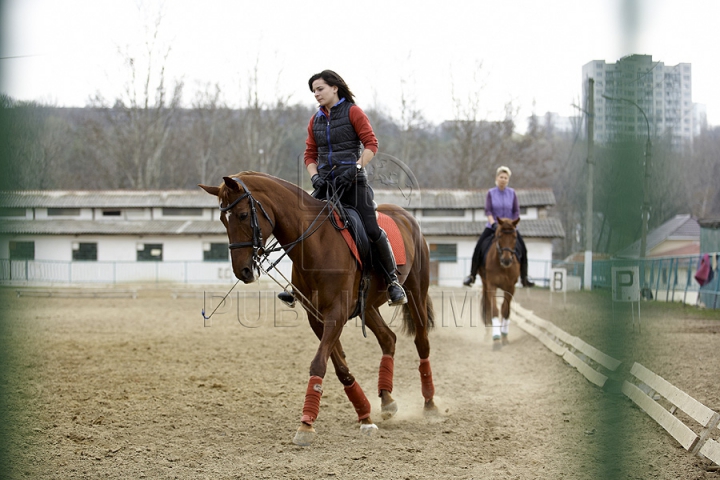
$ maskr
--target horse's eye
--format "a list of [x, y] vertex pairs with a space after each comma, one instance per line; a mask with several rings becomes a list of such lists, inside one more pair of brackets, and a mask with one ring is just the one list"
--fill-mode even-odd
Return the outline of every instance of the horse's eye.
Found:
[[243, 221], [244, 220], [248, 217], [248, 213], [246, 212], [242, 212], [244, 213], [239, 213], [238, 216], [239, 220]]

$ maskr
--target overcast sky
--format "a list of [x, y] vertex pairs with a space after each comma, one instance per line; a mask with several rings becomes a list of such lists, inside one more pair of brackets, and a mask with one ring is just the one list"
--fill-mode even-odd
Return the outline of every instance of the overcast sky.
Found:
[[720, 0], [433, 0], [302, 1], [298, 0], [175, 0], [138, 2], [131, 0], [5, 0], [2, 21], [2, 91], [16, 99], [37, 100], [63, 106], [84, 106], [96, 91], [109, 100], [120, 95], [129, 75], [119, 51], [129, 52], [141, 60], [149, 24], [158, 11], [164, 12], [159, 29], [159, 47], [171, 49], [166, 63], [168, 78], [184, 80], [187, 106], [197, 90], [219, 82], [227, 102], [239, 104], [252, 70], [257, 62], [261, 96], [267, 101], [277, 94], [290, 95], [294, 103], [315, 104], [306, 84], [310, 75], [330, 67], [346, 79], [362, 108], [378, 107], [398, 118], [401, 92], [434, 124], [454, 116], [452, 97], [465, 98], [472, 92], [479, 92], [483, 118], [502, 118], [505, 104], [510, 101], [519, 109], [517, 120], [524, 128], [526, 116], [533, 112], [543, 115], [547, 110], [570, 116], [576, 113], [571, 105], [580, 98], [582, 65], [594, 59], [613, 62], [630, 53], [648, 54], [670, 66], [684, 61], [692, 64], [694, 102], [706, 104], [709, 124], [720, 125]]

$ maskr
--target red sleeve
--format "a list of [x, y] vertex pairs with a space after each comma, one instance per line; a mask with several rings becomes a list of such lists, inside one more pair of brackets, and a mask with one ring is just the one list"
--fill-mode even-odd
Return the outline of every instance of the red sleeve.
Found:
[[352, 105], [349, 111], [349, 115], [350, 121], [359, 137], [364, 147], [370, 150], [375, 154], [378, 152], [378, 141], [367, 116], [361, 108], [356, 105]]
[[306, 143], [306, 147], [304, 155], [304, 163], [306, 166], [312, 163], [317, 163], [318, 159], [317, 151], [317, 147], [314, 136], [312, 127], [315, 116], [313, 115], [311, 118], [307, 128], [308, 132]]

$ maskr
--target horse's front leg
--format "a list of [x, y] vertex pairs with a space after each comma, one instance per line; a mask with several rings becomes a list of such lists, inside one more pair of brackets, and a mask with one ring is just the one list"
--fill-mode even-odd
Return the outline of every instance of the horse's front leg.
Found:
[[383, 354], [380, 362], [378, 380], [378, 394], [381, 400], [381, 415], [383, 420], [387, 420], [394, 416], [398, 410], [398, 406], [391, 394], [393, 390], [394, 363], [394, 359], [396, 340], [396, 335], [385, 323], [376, 307], [369, 305], [365, 312], [367, 325], [376, 337], [380, 346]]
[[492, 329], [492, 335], [493, 341], [499, 341], [501, 337], [501, 322], [499, 316], [499, 310], [497, 304], [497, 287], [489, 285], [487, 291], [488, 299], [491, 307], [492, 321], [491, 319]]
[[507, 291], [504, 292], [504, 300], [502, 308], [502, 316], [501, 327], [502, 343], [505, 344], [509, 343], [508, 341], [509, 327], [510, 307], [513, 296], [514, 290], [514, 285], [512, 288], [513, 292]]
[[310, 367], [310, 374], [303, 407], [300, 425], [293, 440], [295, 444], [303, 446], [310, 445], [314, 439], [315, 435], [313, 424], [319, 414], [320, 401], [323, 389], [322, 384], [327, 368], [327, 360], [339, 339], [345, 320], [336, 321], [337, 318], [342, 318], [339, 312], [332, 312], [327, 314], [323, 314], [322, 333], [318, 349]]
[[350, 371], [345, 356], [340, 340], [338, 340], [335, 345], [330, 357], [334, 365], [336, 374], [340, 382], [343, 384], [345, 393], [352, 404], [357, 414], [361, 432], [367, 435], [372, 435], [377, 431], [377, 427], [372, 421], [370, 417], [371, 411], [371, 405], [362, 389]]

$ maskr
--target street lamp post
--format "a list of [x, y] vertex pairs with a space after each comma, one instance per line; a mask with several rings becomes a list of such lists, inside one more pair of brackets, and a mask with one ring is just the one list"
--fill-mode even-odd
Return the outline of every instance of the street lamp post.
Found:
[[[635, 102], [629, 99], [618, 97], [611, 97], [603, 94], [602, 97], [611, 101], [623, 101], [629, 103], [637, 108], [641, 113], [646, 123], [647, 131], [647, 136], [645, 152], [644, 177], [643, 188], [642, 223], [640, 254], [638, 258], [645, 259], [647, 246], [647, 236], [649, 213], [650, 208], [649, 201], [649, 183], [651, 168], [651, 154], [652, 146], [651, 142], [649, 121], [643, 109]], [[640, 277], [644, 279], [644, 274]]]

